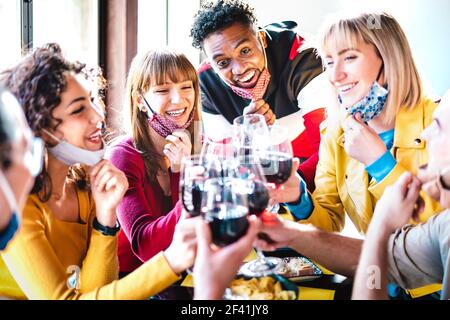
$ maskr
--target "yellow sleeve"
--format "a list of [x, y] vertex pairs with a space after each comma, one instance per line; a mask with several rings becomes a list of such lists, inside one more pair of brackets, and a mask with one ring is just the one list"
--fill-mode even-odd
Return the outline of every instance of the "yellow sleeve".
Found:
[[[118, 278], [119, 268], [119, 263], [117, 255], [118, 249], [118, 236], [106, 236], [91, 227], [91, 235], [88, 249], [81, 265], [80, 280], [80, 288], [81, 292], [88, 292], [106, 284], [110, 283]], [[87, 219], [89, 224], [91, 225], [96, 213], [95, 203], [88, 193], [84, 193], [83, 195], [86, 199], [86, 203], [83, 205], [88, 205], [89, 219]]]
[[[60, 261], [46, 238], [45, 225], [39, 208], [27, 206], [24, 213], [21, 229], [16, 237], [3, 255], [4, 260], [15, 280], [29, 299], [120, 299], [146, 299], [167, 287], [180, 278], [171, 270], [162, 252], [123, 279], [115, 281], [93, 289], [91, 285], [85, 285], [91, 290], [73, 290], [67, 285], [68, 275], [65, 268]], [[104, 248], [109, 251], [114, 245], [115, 239], [108, 239], [94, 230], [91, 245], [102, 244], [97, 248], [93, 248], [84, 261], [81, 273], [86, 281], [96, 276], [102, 277], [96, 269], [90, 270], [85, 269], [97, 266], [101, 263], [107, 263], [115, 259], [116, 253], [101, 253], [102, 256], [108, 256], [104, 262], [100, 257], [95, 258], [94, 254], [99, 253]], [[109, 267], [101, 267], [103, 271]]]
[[316, 171], [315, 183], [316, 187], [315, 191], [311, 196], [314, 208], [309, 218], [299, 222], [304, 223], [310, 223], [317, 227], [327, 231], [341, 231], [345, 222], [345, 213], [343, 205], [338, 192], [336, 174], [336, 166], [335, 162], [336, 156], [336, 143], [337, 139], [334, 135], [328, 134], [323, 134], [319, 150], [319, 160]]

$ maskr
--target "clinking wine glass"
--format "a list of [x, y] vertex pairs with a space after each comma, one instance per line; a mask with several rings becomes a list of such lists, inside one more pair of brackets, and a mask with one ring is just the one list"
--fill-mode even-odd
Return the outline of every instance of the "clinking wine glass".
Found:
[[[248, 200], [249, 214], [253, 214], [259, 217], [264, 221], [263, 215], [269, 203], [269, 194], [266, 185], [266, 181], [261, 167], [258, 158], [254, 156], [253, 151], [248, 155], [242, 155], [231, 161], [224, 162], [224, 170], [228, 171], [228, 176], [237, 177], [246, 181], [248, 196]], [[275, 273], [278, 270], [284, 265], [283, 259], [273, 257], [265, 257], [263, 253], [260, 249], [256, 248], [257, 259], [247, 263], [241, 269], [241, 273], [247, 276], [256, 277], [260, 277]], [[259, 233], [258, 238], [268, 241], [272, 241], [265, 233]]]
[[[268, 131], [260, 130], [256, 132], [254, 141], [260, 163], [269, 187], [277, 188], [288, 180], [291, 174], [292, 168], [293, 153], [291, 143], [289, 139], [288, 132], [285, 127], [276, 124], [268, 128]], [[270, 211], [276, 213], [279, 211], [279, 204], [275, 203], [272, 207]]]
[[201, 214], [201, 207], [203, 194], [204, 184], [207, 179], [221, 177], [221, 166], [219, 161], [213, 157], [206, 155], [191, 155], [193, 156], [184, 157], [181, 162], [180, 179], [180, 198], [184, 208], [188, 212], [191, 217], [195, 217]]
[[226, 246], [238, 240], [247, 233], [249, 225], [247, 218], [248, 214], [247, 184], [245, 180], [232, 178], [216, 178], [207, 180], [204, 185], [204, 195], [202, 201], [202, 214], [204, 218], [208, 223], [210, 227], [212, 235], [212, 240], [214, 244], [221, 247]]
[[254, 145], [255, 133], [258, 132], [261, 134], [268, 135], [268, 128], [264, 116], [257, 114], [248, 114], [235, 118], [233, 122], [233, 135], [232, 139], [234, 147], [238, 156], [249, 155], [253, 151]]

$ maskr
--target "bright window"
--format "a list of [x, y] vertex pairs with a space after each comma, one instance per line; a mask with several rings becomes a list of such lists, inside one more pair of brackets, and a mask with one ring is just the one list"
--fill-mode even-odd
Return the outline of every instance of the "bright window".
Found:
[[21, 32], [20, 21], [20, 0], [0, 0], [0, 22], [1, 38], [0, 71], [15, 64], [21, 58], [21, 45], [20, 41], [21, 37], [20, 30]]
[[33, 47], [38, 47], [50, 42], [55, 42], [61, 45], [64, 53], [69, 59], [75, 59], [88, 64], [98, 64], [98, 1], [88, 0], [33, 0]]
[[138, 51], [142, 52], [151, 49], [161, 48], [167, 46], [176, 50], [184, 53], [195, 67], [199, 65], [200, 54], [198, 50], [193, 48], [191, 44], [190, 31], [194, 16], [200, 8], [200, 0], [139, 0], [138, 5]]

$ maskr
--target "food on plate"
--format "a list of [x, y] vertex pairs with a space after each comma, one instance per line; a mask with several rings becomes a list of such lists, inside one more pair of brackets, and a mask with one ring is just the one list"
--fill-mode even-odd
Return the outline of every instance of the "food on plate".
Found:
[[303, 257], [288, 257], [283, 259], [285, 263], [284, 264], [277, 273], [287, 278], [295, 277], [310, 276], [316, 275], [321, 273], [319, 269], [309, 260]]
[[257, 300], [296, 300], [296, 292], [288, 290], [284, 290], [280, 282], [271, 277], [263, 277], [261, 278], [253, 278], [246, 280], [242, 278], [233, 280], [230, 286], [231, 294], [236, 297], [240, 297], [244, 299]]

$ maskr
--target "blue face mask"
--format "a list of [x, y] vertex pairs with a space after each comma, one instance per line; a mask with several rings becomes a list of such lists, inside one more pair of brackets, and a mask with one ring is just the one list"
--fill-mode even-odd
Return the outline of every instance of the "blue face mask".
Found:
[[[375, 81], [371, 87], [367, 95], [362, 99], [353, 105], [351, 106], [345, 106], [347, 113], [351, 115], [355, 115], [356, 113], [360, 113], [362, 121], [366, 122], [366, 123], [372, 120], [380, 114], [384, 109], [389, 91], [382, 86], [376, 81]], [[342, 100], [339, 95], [339, 101], [342, 105]]]

